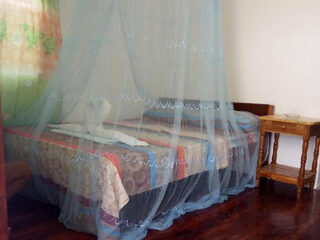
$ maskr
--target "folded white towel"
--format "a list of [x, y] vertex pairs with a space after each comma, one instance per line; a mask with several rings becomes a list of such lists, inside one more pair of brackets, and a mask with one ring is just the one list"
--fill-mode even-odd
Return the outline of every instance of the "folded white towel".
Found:
[[79, 124], [70, 123], [67, 123], [63, 124], [48, 124], [48, 127], [55, 129], [57, 129], [69, 131], [77, 133], [88, 133], [88, 130], [83, 126]]
[[52, 132], [61, 134], [69, 136], [81, 138], [92, 141], [102, 144], [108, 144], [116, 142], [115, 140], [111, 139], [103, 138], [91, 135], [91, 134], [82, 133], [78, 133], [73, 131], [69, 131], [60, 129], [51, 129], [50, 131]]
[[103, 128], [103, 122], [107, 117], [110, 111], [111, 107], [110, 103], [106, 100], [102, 101], [91, 101], [87, 102], [86, 107], [86, 114], [87, 118], [84, 124], [67, 123], [65, 124], [53, 125], [49, 124], [48, 126], [51, 128], [67, 131], [63, 134], [71, 134], [70, 131], [74, 134], [81, 134], [77, 136], [81, 137], [85, 136], [91, 139], [94, 137], [99, 137], [95, 139], [97, 140], [106, 139], [106, 141], [111, 139], [117, 141], [124, 143], [131, 146], [148, 146], [148, 143], [139, 140], [133, 137], [121, 132]]
[[106, 129], [100, 126], [98, 127], [88, 127], [89, 129], [79, 124], [67, 123], [65, 124], [49, 124], [48, 127], [53, 128], [51, 131], [62, 134], [77, 137], [83, 137], [90, 140], [100, 143], [110, 143], [110, 139], [114, 142], [118, 141], [119, 142], [126, 144], [130, 146], [148, 146], [149, 144], [126, 134], [118, 131]]

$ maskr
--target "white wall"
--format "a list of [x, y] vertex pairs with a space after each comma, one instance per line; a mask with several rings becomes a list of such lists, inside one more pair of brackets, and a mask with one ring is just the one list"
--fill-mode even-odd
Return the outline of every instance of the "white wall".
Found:
[[[223, 9], [227, 71], [232, 99], [236, 101], [263, 103], [269, 103], [276, 105], [276, 113], [295, 113], [305, 116], [320, 118], [320, 0], [223, 0]], [[300, 167], [300, 160], [302, 140], [296, 137], [280, 135], [278, 158], [280, 163], [291, 165], [296, 167]], [[314, 138], [309, 147], [307, 167], [310, 169], [313, 155]], [[320, 181], [318, 181], [318, 188], [320, 185]]]

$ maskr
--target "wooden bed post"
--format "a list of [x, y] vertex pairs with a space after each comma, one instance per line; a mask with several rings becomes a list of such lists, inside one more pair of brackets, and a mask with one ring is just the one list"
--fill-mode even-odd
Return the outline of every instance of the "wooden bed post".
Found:
[[6, 191], [5, 170], [4, 151], [3, 130], [2, 126], [1, 103], [1, 95], [0, 98], [0, 239], [3, 240], [8, 240], [8, 227], [7, 206]]

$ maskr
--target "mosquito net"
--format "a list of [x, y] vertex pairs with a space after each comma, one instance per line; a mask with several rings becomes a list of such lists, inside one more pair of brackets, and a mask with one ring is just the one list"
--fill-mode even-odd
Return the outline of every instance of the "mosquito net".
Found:
[[[63, 39], [58, 61], [50, 79], [33, 105], [16, 113], [16, 117], [9, 122], [6, 131], [6, 156], [10, 161], [25, 159], [32, 166], [34, 185], [43, 200], [59, 205], [61, 212], [58, 219], [68, 227], [78, 231], [96, 234], [99, 239], [140, 239], [146, 236], [147, 229], [165, 230], [180, 216], [189, 211], [206, 208], [213, 204], [226, 200], [228, 194], [236, 194], [248, 187], [254, 187], [257, 155], [258, 120], [248, 113], [234, 111], [227, 95], [221, 27], [221, 0], [78, 0], [73, 3], [72, 11], [69, 15], [70, 23]], [[13, 101], [19, 101], [19, 95]]]

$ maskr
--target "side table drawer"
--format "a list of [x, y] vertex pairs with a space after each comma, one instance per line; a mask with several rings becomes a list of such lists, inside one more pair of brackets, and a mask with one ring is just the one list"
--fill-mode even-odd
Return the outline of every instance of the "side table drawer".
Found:
[[272, 131], [282, 133], [294, 134], [303, 135], [305, 132], [305, 126], [293, 123], [286, 123], [275, 121], [267, 121], [265, 122], [264, 123], [264, 129], [267, 131]]

